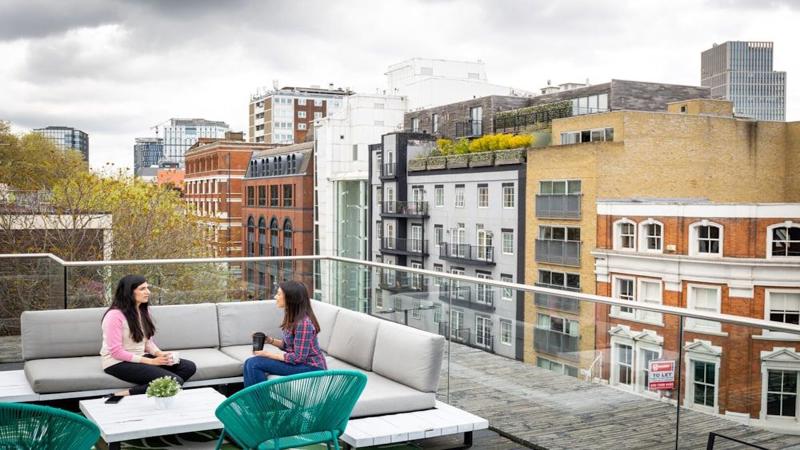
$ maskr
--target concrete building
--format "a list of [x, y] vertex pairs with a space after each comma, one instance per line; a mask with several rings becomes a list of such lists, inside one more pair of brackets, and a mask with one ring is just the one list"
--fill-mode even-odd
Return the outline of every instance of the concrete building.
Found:
[[88, 134], [80, 130], [74, 128], [62, 126], [49, 126], [44, 128], [35, 129], [32, 131], [40, 134], [55, 144], [60, 150], [76, 150], [80, 151], [85, 161], [89, 162], [89, 139]]
[[[402, 122], [407, 103], [403, 97], [372, 94], [355, 94], [344, 98], [342, 109], [315, 122], [315, 219], [315, 254], [343, 256], [358, 259], [368, 259], [367, 240], [368, 156], [368, 145], [380, 141], [382, 135], [396, 130]], [[319, 294], [326, 291], [335, 294], [340, 302], [350, 302], [346, 306], [365, 311], [366, 303], [363, 287], [367, 279], [358, 271], [351, 271], [343, 266], [333, 286], [326, 286], [330, 280], [321, 278], [316, 285]]]
[[760, 120], [784, 121], [786, 108], [786, 72], [773, 70], [773, 42], [729, 41], [701, 52], [701, 84], [711, 88], [712, 98], [731, 100], [734, 104], [734, 111], [738, 115]]
[[[523, 257], [522, 251], [525, 240], [523, 222], [525, 215], [525, 165], [521, 163], [502, 165], [489, 164], [481, 167], [415, 170], [408, 162], [436, 147], [431, 135], [416, 133], [391, 133], [383, 136], [381, 144], [371, 146], [370, 167], [370, 220], [369, 245], [371, 259], [390, 264], [512, 282], [523, 280]], [[457, 282], [449, 283], [386, 270], [374, 282], [372, 313], [385, 313], [395, 321], [406, 321], [414, 327], [442, 334], [448, 338], [512, 358], [522, 359], [522, 329], [517, 327], [522, 316], [522, 297], [506, 289], [498, 290], [481, 285], [473, 286]]]
[[142, 138], [136, 138], [134, 146], [134, 174], [138, 175], [141, 168], [157, 166], [164, 157], [164, 143], [162, 138], [154, 137], [144, 137]]
[[[527, 193], [526, 232], [529, 237], [525, 251], [526, 282], [595, 293], [595, 265], [591, 251], [596, 248], [597, 220], [594, 204], [600, 199], [629, 198], [693, 198], [701, 196], [713, 202], [800, 202], [800, 123], [756, 122], [733, 117], [731, 102], [716, 100], [691, 100], [669, 103], [666, 111], [656, 112], [622, 110], [552, 120], [552, 146], [529, 149], [527, 157]], [[594, 349], [596, 320], [594, 308], [554, 296], [537, 296], [525, 302], [525, 361], [571, 372], [580, 369], [596, 374], [599, 366], [598, 354]], [[553, 317], [578, 323], [578, 340], [565, 339], [563, 347], [547, 347], [533, 339], [538, 329], [546, 329]]]
[[248, 141], [258, 143], [266, 143], [289, 144], [306, 142], [308, 136], [313, 138], [313, 134], [308, 134], [315, 120], [320, 119], [334, 113], [342, 108], [344, 98], [352, 94], [351, 90], [342, 88], [334, 89], [332, 84], [329, 89], [325, 89], [317, 87], [306, 88], [302, 87], [284, 87], [279, 89], [260, 91], [251, 96], [249, 104], [249, 128]]
[[253, 144], [245, 142], [242, 133], [234, 133], [228, 132], [223, 139], [203, 138], [186, 152], [185, 199], [207, 226], [205, 239], [212, 255], [221, 257], [238, 256], [242, 255], [242, 207], [243, 191], [242, 184], [253, 152], [273, 148], [271, 144]]
[[[240, 256], [288, 256], [313, 254], [313, 176], [314, 172], [313, 141], [276, 148], [254, 151], [251, 155], [243, 182], [244, 200], [241, 217], [242, 240], [245, 244]], [[257, 262], [246, 265], [245, 279], [248, 283], [248, 290], [258, 299], [273, 298], [280, 282], [290, 279], [304, 282], [309, 289], [313, 287], [312, 264], [300, 261], [293, 261], [285, 264]]]
[[163, 155], [162, 160], [175, 162], [184, 167], [185, 154], [189, 148], [195, 145], [201, 138], [214, 139], [223, 139], [229, 130], [229, 126], [225, 122], [194, 118], [195, 119], [184, 119], [172, 118], [162, 127], [163, 137]]
[[[800, 203], [713, 203], [705, 201], [645, 200], [599, 200], [597, 204], [597, 238], [594, 252], [597, 294], [630, 301], [632, 306], [639, 304], [657, 304], [793, 324], [800, 324]], [[656, 398], [665, 394], [648, 390], [649, 361], [663, 359], [676, 361], [678, 352], [685, 351], [680, 376], [683, 384], [681, 402], [685, 407], [780, 431], [796, 433], [800, 428], [800, 411], [798, 403], [800, 367], [800, 348], [797, 335], [704, 320], [686, 319], [681, 341], [679, 317], [632, 308], [597, 305], [596, 347], [604, 351], [601, 377], [614, 386]]]

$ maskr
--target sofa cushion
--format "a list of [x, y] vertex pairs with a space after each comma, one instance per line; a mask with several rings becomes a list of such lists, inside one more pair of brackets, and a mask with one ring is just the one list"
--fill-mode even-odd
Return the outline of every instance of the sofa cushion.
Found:
[[110, 389], [121, 389], [133, 386], [132, 384], [125, 382], [103, 372], [100, 356], [84, 356], [80, 357], [40, 359], [25, 362], [24, 367], [25, 374], [34, 392], [41, 394], [50, 393]]
[[209, 348], [204, 349], [183, 349], [179, 350], [181, 359], [185, 359], [190, 360], [196, 364], [197, 368], [197, 372], [189, 379], [195, 381], [231, 377], [242, 376], [243, 370], [242, 363], [217, 349]]
[[258, 301], [223, 303], [217, 303], [217, 309], [219, 324], [219, 334], [220, 346], [224, 347], [247, 344], [252, 344], [252, 333], [259, 331], [275, 337], [281, 337], [280, 324], [284, 313], [278, 309], [274, 300]]
[[372, 370], [378, 374], [421, 391], [436, 393], [438, 386], [444, 352], [445, 340], [443, 336], [419, 330], [392, 322], [382, 321], [379, 325], [375, 342]]
[[373, 352], [376, 334], [380, 320], [365, 314], [351, 311], [341, 308], [337, 315], [335, 324], [332, 331], [328, 348], [328, 354], [338, 359], [368, 371], [372, 369]]
[[[227, 355], [243, 363], [245, 360], [253, 356], [252, 351], [252, 345], [239, 345], [235, 346], [222, 347], [220, 350]], [[264, 350], [270, 351], [278, 353], [282, 352], [278, 348], [265, 343]]]
[[102, 336], [101, 323], [103, 315], [107, 308], [86, 308], [80, 309], [33, 311], [26, 311], [21, 314], [21, 335], [23, 359], [27, 360], [56, 357], [70, 357], [98, 355], [102, 342]]
[[[434, 393], [421, 392], [372, 372], [361, 372], [368, 376], [365, 389], [359, 398], [351, 415], [351, 418], [389, 414], [429, 409], [435, 407], [436, 398]], [[358, 370], [358, 368], [329, 356], [327, 360], [329, 369], [339, 369]]]
[[212, 303], [200, 303], [191, 305], [176, 305], [154, 306], [149, 309], [156, 326], [156, 334], [153, 339], [161, 350], [172, 350], [192, 348], [198, 348], [219, 347], [219, 334], [217, 326], [217, 307]]
[[323, 351], [327, 352], [329, 345], [333, 328], [340, 308], [330, 304], [315, 300], [312, 300], [312, 308], [320, 326], [321, 330], [318, 336], [318, 343]]

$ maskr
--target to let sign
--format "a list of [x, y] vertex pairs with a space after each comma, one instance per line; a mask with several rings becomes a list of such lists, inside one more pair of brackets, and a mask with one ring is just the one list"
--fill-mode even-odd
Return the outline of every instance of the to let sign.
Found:
[[675, 361], [659, 360], [661, 361], [650, 361], [649, 366], [648, 389], [653, 390], [670, 390], [674, 389], [675, 371]]

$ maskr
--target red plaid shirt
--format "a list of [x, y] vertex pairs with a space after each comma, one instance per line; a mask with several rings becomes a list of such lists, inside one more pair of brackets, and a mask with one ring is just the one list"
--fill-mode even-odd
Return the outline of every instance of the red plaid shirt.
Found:
[[297, 324], [292, 332], [283, 331], [284, 355], [284, 361], [289, 364], [296, 365], [304, 364], [322, 369], [327, 369], [325, 358], [319, 346], [317, 335], [313, 322], [306, 316]]

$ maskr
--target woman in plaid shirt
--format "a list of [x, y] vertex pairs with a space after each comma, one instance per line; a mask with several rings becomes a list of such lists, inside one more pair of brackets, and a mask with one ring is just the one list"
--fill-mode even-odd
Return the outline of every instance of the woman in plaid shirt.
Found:
[[279, 375], [289, 375], [306, 372], [327, 369], [326, 361], [319, 345], [317, 336], [320, 330], [319, 324], [313, 312], [307, 290], [304, 284], [296, 281], [288, 281], [281, 284], [275, 297], [278, 308], [284, 309], [284, 316], [281, 326], [283, 333], [282, 339], [267, 337], [266, 342], [284, 351], [283, 354], [266, 350], [254, 351], [254, 356], [245, 361], [243, 373], [245, 387], [267, 380], [268, 374]]

